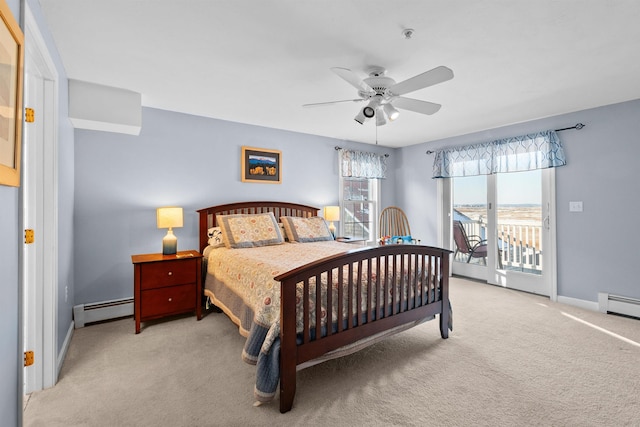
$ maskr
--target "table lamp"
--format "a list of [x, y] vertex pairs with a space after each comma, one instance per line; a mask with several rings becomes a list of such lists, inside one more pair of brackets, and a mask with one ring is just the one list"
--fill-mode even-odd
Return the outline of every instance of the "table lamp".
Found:
[[335, 238], [335, 234], [336, 228], [333, 221], [340, 221], [340, 206], [325, 206], [324, 209], [324, 217], [326, 221], [329, 221], [329, 229]]
[[162, 207], [157, 209], [157, 228], [168, 228], [168, 232], [163, 239], [163, 255], [167, 255], [176, 254], [177, 250], [177, 238], [173, 233], [172, 227], [183, 227], [183, 209], [180, 207]]

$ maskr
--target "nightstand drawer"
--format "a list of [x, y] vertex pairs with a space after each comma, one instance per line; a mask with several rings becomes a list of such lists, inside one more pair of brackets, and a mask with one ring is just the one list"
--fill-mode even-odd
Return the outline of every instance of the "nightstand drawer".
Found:
[[165, 287], [158, 289], [142, 291], [141, 318], [148, 318], [195, 310], [196, 306], [196, 284], [191, 284]]
[[160, 287], [191, 283], [196, 283], [196, 278], [195, 259], [181, 260], [160, 262], [143, 264], [141, 268], [142, 279], [141, 286], [142, 289], [152, 289]]

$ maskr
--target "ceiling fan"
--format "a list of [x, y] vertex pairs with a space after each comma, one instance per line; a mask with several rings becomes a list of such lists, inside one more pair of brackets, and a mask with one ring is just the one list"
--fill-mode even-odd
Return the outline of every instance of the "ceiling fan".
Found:
[[346, 100], [304, 104], [303, 107], [322, 106], [346, 102], [361, 102], [368, 101], [367, 105], [361, 109], [355, 117], [355, 121], [363, 125], [366, 120], [376, 117], [376, 126], [386, 125], [386, 118], [392, 121], [398, 118], [399, 114], [398, 108], [429, 115], [436, 113], [441, 108], [440, 104], [404, 97], [402, 95], [447, 81], [453, 78], [453, 71], [445, 66], [440, 66], [398, 83], [393, 79], [386, 76], [386, 69], [378, 66], [371, 66], [366, 71], [370, 77], [361, 80], [353, 71], [346, 68], [336, 67], [330, 68], [334, 73], [357, 89], [359, 98]]

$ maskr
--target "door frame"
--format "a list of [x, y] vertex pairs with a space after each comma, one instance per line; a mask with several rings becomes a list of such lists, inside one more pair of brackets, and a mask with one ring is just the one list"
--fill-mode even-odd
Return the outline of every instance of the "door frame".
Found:
[[[35, 225], [37, 246], [42, 262], [41, 280], [36, 280], [22, 271], [23, 300], [22, 323], [23, 346], [35, 345], [36, 368], [23, 368], [22, 393], [28, 393], [53, 386], [57, 381], [59, 366], [57, 358], [58, 290], [58, 118], [57, 110], [58, 100], [58, 73], [29, 5], [25, 2], [24, 15], [25, 49], [25, 75], [27, 69], [42, 87], [42, 100], [38, 100], [41, 110], [36, 112], [36, 125], [40, 126], [43, 140], [41, 153], [35, 154], [42, 157], [41, 168], [35, 169], [36, 181], [43, 183], [42, 188], [35, 190], [41, 198], [41, 206], [25, 206], [31, 199], [29, 194], [25, 194], [25, 188], [21, 187], [21, 221], [25, 226], [25, 213], [34, 208], [39, 211]], [[31, 133], [24, 122], [23, 144], [28, 145]], [[30, 85], [29, 79], [25, 79], [24, 91], [27, 96], [35, 90]], [[24, 160], [22, 174], [26, 174], [35, 166]], [[31, 256], [22, 251], [22, 266], [26, 266], [34, 260], [26, 259]], [[27, 340], [24, 334], [35, 334]]]

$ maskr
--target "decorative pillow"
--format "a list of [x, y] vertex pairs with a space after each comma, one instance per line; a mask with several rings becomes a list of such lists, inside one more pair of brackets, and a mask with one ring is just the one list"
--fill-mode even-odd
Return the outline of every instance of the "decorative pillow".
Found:
[[220, 227], [213, 227], [208, 229], [208, 238], [209, 236], [208, 242], [209, 246], [214, 247], [219, 247], [224, 246], [224, 244], [222, 236], [222, 231]]
[[225, 246], [229, 248], [245, 248], [280, 244], [284, 242], [280, 229], [273, 213], [252, 214], [245, 214], [223, 215], [217, 217], [218, 224], [222, 231], [222, 235]]
[[408, 236], [392, 236], [391, 239], [391, 243], [396, 243], [409, 244], [414, 243], [414, 240], [411, 235], [406, 235]]
[[303, 218], [299, 217], [284, 216], [280, 218], [284, 226], [289, 241], [302, 242], [300, 243], [319, 241], [334, 240], [334, 239], [324, 219], [320, 217]]

